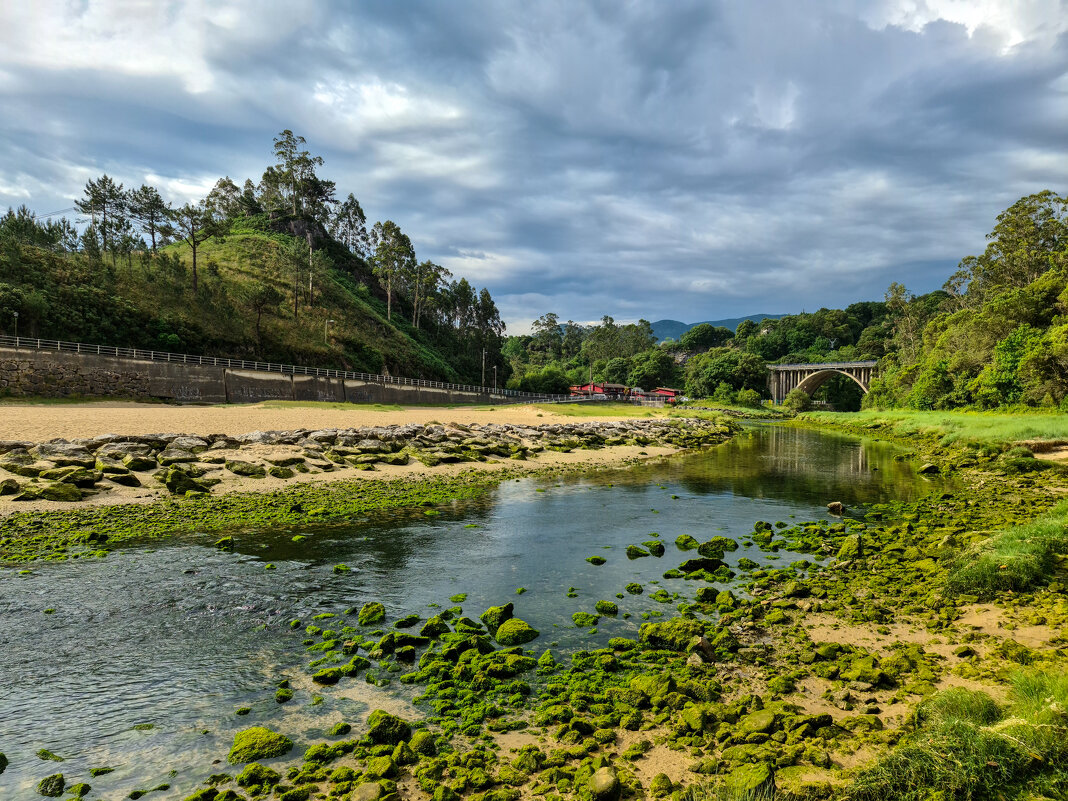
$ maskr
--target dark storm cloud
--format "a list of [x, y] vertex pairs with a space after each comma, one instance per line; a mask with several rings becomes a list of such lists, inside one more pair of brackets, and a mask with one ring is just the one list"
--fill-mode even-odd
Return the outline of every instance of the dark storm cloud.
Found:
[[130, 186], [151, 180], [176, 201], [196, 198], [221, 176], [256, 179], [271, 158], [271, 137], [285, 127], [305, 136], [343, 195], [353, 191], [373, 219], [394, 219], [410, 235], [419, 253], [490, 289], [507, 319], [519, 325], [548, 310], [578, 320], [672, 317], [687, 320], [832, 306], [877, 297], [895, 279], [920, 292], [939, 287], [962, 256], [979, 251], [996, 214], [1023, 194], [1046, 188], [1064, 191], [1068, 77], [1065, 3], [1051, 0], [1018, 3], [871, 2], [860, 9], [843, 2], [546, 2], [530, 4], [428, 2], [157, 4], [151, 7], [91, 1], [79, 13], [60, 3], [0, 12], [0, 204], [26, 203], [41, 211], [68, 207], [87, 179], [105, 170]]

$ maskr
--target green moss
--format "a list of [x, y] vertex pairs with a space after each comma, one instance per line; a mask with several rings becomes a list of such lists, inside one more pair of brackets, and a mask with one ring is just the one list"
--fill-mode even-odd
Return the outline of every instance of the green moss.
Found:
[[506, 647], [524, 644], [538, 637], [540, 633], [520, 618], [512, 618], [504, 622], [497, 630], [495, 637], [498, 643]]
[[369, 625], [380, 622], [385, 619], [385, 607], [379, 602], [367, 602], [360, 610], [358, 614], [358, 622], [362, 625]]
[[263, 727], [253, 727], [237, 733], [234, 738], [234, 743], [228, 755], [228, 761], [232, 764], [238, 764], [279, 757], [289, 752], [293, 746], [293, 742], [287, 737]]
[[368, 718], [368, 735], [374, 743], [395, 745], [400, 742], [411, 738], [411, 728], [407, 722], [402, 719], [382, 710], [374, 710]]
[[39, 795], [47, 797], [58, 797], [62, 795], [65, 785], [65, 779], [63, 774], [53, 774], [39, 781], [35, 790]]

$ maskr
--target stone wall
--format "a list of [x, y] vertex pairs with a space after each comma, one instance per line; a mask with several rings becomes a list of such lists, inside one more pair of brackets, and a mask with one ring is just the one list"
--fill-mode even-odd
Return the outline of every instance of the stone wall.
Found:
[[364, 403], [419, 404], [486, 403], [508, 401], [508, 397], [491, 391], [471, 392], [309, 376], [299, 376], [199, 365], [145, 361], [82, 353], [0, 348], [0, 397], [62, 397], [71, 396], [108, 397], [181, 403], [252, 403], [267, 400], [295, 400]]

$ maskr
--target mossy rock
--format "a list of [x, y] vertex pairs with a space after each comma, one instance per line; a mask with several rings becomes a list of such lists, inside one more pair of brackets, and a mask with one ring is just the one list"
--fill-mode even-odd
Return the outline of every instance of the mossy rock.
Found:
[[277, 784], [281, 781], [281, 775], [272, 769], [255, 762], [250, 762], [235, 779], [238, 786], [247, 787], [265, 788]]
[[252, 727], [235, 734], [233, 746], [228, 755], [228, 763], [233, 764], [239, 764], [279, 757], [289, 752], [293, 747], [293, 741], [284, 735], [272, 731], [264, 727]]
[[863, 549], [862, 538], [860, 534], [851, 534], [845, 538], [835, 558], [839, 561], [851, 561], [863, 558]]
[[132, 471], [143, 472], [156, 469], [158, 465], [157, 461], [153, 458], [142, 455], [131, 454], [126, 456], [122, 459], [122, 463], [127, 469]]
[[650, 555], [648, 551], [636, 545], [628, 545], [626, 549], [626, 554], [627, 558], [632, 560], [644, 557], [649, 557]]
[[240, 460], [230, 460], [225, 463], [225, 468], [234, 474], [247, 477], [263, 478], [266, 474], [266, 469], [261, 465], [246, 461]]
[[770, 709], [763, 709], [751, 713], [737, 722], [737, 730], [739, 734], [744, 735], [759, 733], [771, 733], [775, 730], [780, 717], [779, 713]]
[[424, 729], [415, 732], [411, 737], [409, 744], [411, 750], [420, 755], [427, 756], [433, 756], [437, 754], [437, 746], [436, 739], [433, 733]]
[[428, 619], [420, 631], [420, 636], [432, 639], [434, 639], [450, 631], [449, 627], [440, 615], [435, 615]]
[[593, 801], [616, 801], [620, 798], [622, 788], [616, 770], [610, 766], [604, 766], [595, 771], [588, 781], [588, 788]]
[[313, 674], [312, 678], [313, 682], [322, 685], [333, 685], [339, 682], [343, 674], [341, 670], [337, 668], [325, 668]]
[[670, 795], [673, 789], [673, 785], [670, 778], [665, 773], [658, 773], [652, 779], [649, 786], [650, 795], [654, 798], [661, 798]]
[[[828, 769], [806, 765], [782, 768], [775, 773], [776, 788], [787, 798], [806, 799], [820, 799], [832, 797], [836, 788], [840, 788], [845, 782], [839, 775]], [[933, 801], [937, 797], [933, 795], [929, 797]]]
[[684, 551], [695, 550], [699, 548], [700, 544], [695, 538], [688, 534], [678, 535], [675, 541], [675, 544], [678, 549]]
[[67, 788], [67, 794], [77, 798], [83, 798], [92, 790], [91, 786], [87, 783], [82, 782], [73, 785]]
[[514, 604], [508, 603], [502, 606], [489, 607], [480, 617], [491, 636], [495, 635], [502, 624], [513, 617]]
[[360, 610], [358, 614], [358, 622], [362, 625], [369, 625], [380, 622], [385, 619], [385, 607], [379, 602], [367, 602]]
[[701, 622], [687, 618], [679, 617], [667, 621], [643, 624], [639, 631], [639, 641], [643, 644], [656, 649], [663, 649], [682, 652], [687, 649], [694, 637], [703, 636], [705, 628]]
[[267, 469], [267, 473], [273, 477], [280, 479], [289, 479], [294, 477], [295, 473], [293, 469], [283, 466], [274, 465]]
[[636, 595], [641, 595], [644, 591], [643, 587], [640, 583], [634, 582], [626, 584], [625, 589], [629, 594]]
[[378, 801], [383, 798], [384, 792], [381, 784], [374, 782], [366, 782], [361, 784], [353, 790], [350, 797], [351, 801]]
[[396, 765], [401, 766], [405, 766], [415, 764], [419, 758], [407, 742], [403, 741], [396, 745], [391, 757]]
[[49, 797], [60, 797], [65, 787], [65, 779], [63, 774], [53, 774], [39, 781], [36, 788], [37, 793], [42, 796]]
[[194, 479], [187, 473], [176, 467], [170, 467], [162, 477], [162, 482], [172, 494], [180, 495], [184, 495], [188, 493], [206, 493], [210, 491], [208, 486]]
[[373, 743], [393, 745], [411, 739], [411, 727], [406, 721], [383, 710], [376, 710], [368, 717], [368, 735]]
[[614, 616], [618, 614], [618, 606], [616, 603], [605, 600], [600, 600], [595, 604], [595, 608], [598, 613], [602, 615]]
[[506, 647], [521, 645], [534, 640], [539, 636], [539, 632], [524, 621], [517, 618], [510, 618], [497, 629], [495, 637], [498, 643]]
[[655, 557], [661, 557], [665, 554], [666, 550], [664, 543], [659, 540], [651, 540], [640, 543], [646, 548], [647, 548], [650, 554]]
[[9, 763], [9, 761], [4, 753], [0, 751], [0, 775], [4, 772]]
[[730, 797], [737, 799], [761, 799], [774, 797], [776, 788], [774, 769], [766, 763], [756, 763], [758, 764], [743, 765], [736, 768], [729, 774], [725, 782], [725, 786]]
[[572, 619], [576, 627], [581, 628], [588, 628], [596, 625], [599, 621], [599, 616], [584, 612], [577, 612], [572, 614]]
[[595, 566], [600, 566], [605, 564], [607, 560], [603, 557], [598, 555], [594, 555], [586, 558], [586, 561]]
[[385, 755], [386, 756], [374, 757], [369, 760], [365, 771], [365, 775], [373, 779], [386, 778], [391, 778], [397, 775], [398, 771], [398, 767], [391, 756]]

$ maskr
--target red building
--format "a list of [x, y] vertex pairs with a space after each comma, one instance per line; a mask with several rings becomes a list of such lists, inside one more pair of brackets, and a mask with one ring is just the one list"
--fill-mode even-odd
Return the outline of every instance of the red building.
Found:
[[674, 402], [683, 394], [682, 390], [669, 388], [659, 387], [650, 392], [649, 395], [657, 395], [665, 398], [666, 402]]

